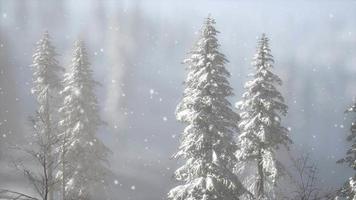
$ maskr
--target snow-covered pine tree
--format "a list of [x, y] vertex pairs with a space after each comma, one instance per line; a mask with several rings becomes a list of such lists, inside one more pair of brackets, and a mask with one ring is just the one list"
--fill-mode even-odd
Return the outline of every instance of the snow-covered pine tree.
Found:
[[39, 178], [38, 182], [41, 182], [42, 188], [41, 196], [45, 199], [52, 200], [53, 198], [54, 187], [55, 183], [54, 168], [57, 162], [57, 158], [55, 152], [55, 148], [58, 141], [57, 123], [58, 117], [58, 108], [59, 104], [58, 93], [61, 88], [60, 79], [60, 75], [64, 70], [58, 63], [56, 59], [57, 54], [54, 47], [51, 43], [49, 33], [45, 32], [42, 39], [37, 44], [33, 58], [33, 63], [31, 66], [33, 69], [33, 86], [31, 92], [35, 96], [38, 107], [35, 115], [32, 119], [33, 125], [35, 131], [34, 138], [35, 136], [34, 142], [37, 146], [35, 147], [38, 155], [41, 158], [40, 163], [43, 168], [43, 174], [38, 177]]
[[246, 91], [243, 95], [243, 100], [237, 103], [236, 107], [241, 111], [240, 115], [242, 119], [239, 123], [240, 134], [237, 143], [239, 148], [235, 155], [239, 161], [239, 167], [245, 167], [252, 162], [256, 168], [257, 174], [248, 177], [245, 181], [246, 186], [251, 190], [258, 199], [274, 199], [273, 188], [276, 182], [279, 172], [280, 165], [275, 156], [276, 149], [281, 145], [287, 146], [291, 141], [288, 135], [288, 130], [281, 125], [281, 116], [287, 114], [287, 107], [284, 103], [284, 99], [276, 87], [282, 84], [281, 79], [271, 71], [274, 63], [269, 46], [269, 40], [264, 33], [259, 41], [256, 56], [255, 54], [253, 65], [256, 71], [249, 75], [253, 78], [245, 84]]
[[[355, 120], [352, 124], [350, 129], [351, 133], [347, 138], [348, 141], [351, 142], [351, 147], [346, 153], [346, 157], [338, 161], [340, 163], [345, 163], [355, 171], [356, 169], [356, 122]], [[339, 192], [339, 196], [342, 197], [346, 198], [348, 200], [356, 200], [356, 174], [355, 172], [354, 176], [349, 178], [349, 179], [340, 190]], [[348, 112], [356, 112], [356, 103], [354, 103], [355, 104], [346, 111]]]
[[176, 114], [177, 119], [187, 125], [182, 134], [180, 144], [179, 151], [175, 154], [174, 158], [182, 158], [186, 160], [185, 164], [175, 171], [175, 178], [182, 183], [182, 184], [170, 190], [167, 197], [172, 200], [237, 200], [242, 194], [246, 192], [236, 175], [232, 173], [232, 169], [235, 158], [236, 145], [233, 134], [237, 127], [238, 116], [232, 109], [227, 97], [234, 95], [227, 79], [230, 75], [224, 65], [227, 61], [224, 55], [219, 52], [219, 45], [216, 36], [218, 32], [215, 28], [215, 20], [208, 16], [202, 28], [200, 37], [194, 48], [191, 52], [189, 58], [185, 60], [188, 72], [183, 98], [177, 107]]
[[86, 49], [82, 41], [77, 41], [74, 46], [72, 62], [69, 72], [65, 74], [63, 85], [64, 87], [61, 93], [64, 99], [63, 106], [59, 109], [62, 119], [59, 123], [61, 133], [62, 145], [60, 149], [62, 154], [61, 161], [60, 175], [62, 182], [62, 198], [66, 200], [90, 200], [97, 199], [98, 193], [102, 198], [105, 193], [108, 182], [107, 179], [111, 172], [106, 164], [107, 158], [110, 151], [105, 145], [97, 136], [98, 127], [104, 124], [99, 115], [98, 102], [94, 90], [98, 82], [94, 81], [87, 54]]

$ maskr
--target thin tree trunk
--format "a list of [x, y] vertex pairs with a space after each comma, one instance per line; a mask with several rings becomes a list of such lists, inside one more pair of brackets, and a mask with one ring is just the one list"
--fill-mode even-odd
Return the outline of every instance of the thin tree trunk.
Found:
[[52, 134], [50, 118], [50, 111], [49, 98], [48, 100], [49, 95], [47, 92], [46, 99], [46, 122], [45, 121], [47, 128], [47, 142], [48, 148], [46, 153], [47, 155], [47, 173], [46, 188], [48, 195], [48, 200], [53, 200], [53, 165], [52, 167], [54, 160], [53, 162], [52, 149], [52, 139], [53, 141]]
[[264, 181], [263, 164], [262, 155], [261, 150], [259, 150], [257, 160], [258, 176], [256, 186], [256, 195], [258, 198], [262, 198], [264, 195]]
[[48, 162], [47, 160], [48, 168], [48, 174], [47, 187], [46, 185], [48, 192], [48, 200], [53, 200], [53, 188], [54, 184], [53, 179], [53, 168], [52, 164], [53, 160], [52, 153], [52, 146], [53, 145], [49, 144], [48, 149]]
[[43, 155], [45, 156], [43, 161], [43, 165], [44, 181], [44, 191], [43, 200], [48, 200], [48, 178], [47, 169], [48, 171], [47, 166], [48, 166], [47, 163], [47, 155]]
[[66, 133], [64, 133], [63, 140], [62, 149], [63, 147], [62, 158], [62, 200], [65, 200], [66, 198], [66, 193], [65, 189], [66, 181], [65, 164], [65, 159], [66, 147], [65, 149], [66, 143]]

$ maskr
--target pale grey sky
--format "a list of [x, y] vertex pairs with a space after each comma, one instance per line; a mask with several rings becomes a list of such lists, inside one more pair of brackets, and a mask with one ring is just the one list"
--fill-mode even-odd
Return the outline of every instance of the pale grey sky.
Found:
[[[164, 199], [170, 187], [176, 184], [172, 178], [173, 171], [178, 166], [176, 161], [169, 158], [177, 148], [178, 137], [183, 126], [175, 121], [174, 112], [183, 92], [182, 83], [185, 77], [184, 67], [181, 63], [191, 48], [204, 19], [209, 13], [216, 19], [222, 51], [230, 61], [228, 68], [232, 73], [231, 84], [235, 89], [236, 96], [230, 99], [233, 103], [241, 97], [243, 84], [249, 71], [257, 37], [264, 31], [270, 37], [272, 52], [275, 58], [275, 72], [281, 76], [284, 82], [282, 89], [289, 106], [289, 113], [283, 124], [291, 128], [291, 136], [294, 141], [294, 151], [303, 152], [311, 152], [320, 169], [321, 176], [325, 186], [334, 187], [339, 186], [351, 172], [334, 162], [343, 155], [347, 145], [345, 140], [351, 120], [345, 120], [344, 111], [356, 94], [356, 1], [226, 1], [211, 0], [207, 1], [101, 1], [97, 0], [83, 1], [40, 1], [0, 0], [0, 69], [6, 73], [0, 76], [0, 88], [11, 94], [0, 96], [0, 131], [11, 131], [14, 137], [26, 141], [25, 136], [29, 136], [29, 129], [26, 123], [27, 118], [35, 109], [34, 101], [29, 92], [31, 77], [30, 64], [34, 45], [45, 30], [49, 31], [60, 55], [59, 59], [64, 67], [69, 65], [72, 45], [75, 39], [82, 38], [87, 42], [96, 78], [104, 85], [98, 89], [103, 118], [109, 122], [109, 126], [101, 130], [101, 136], [112, 150], [111, 167], [118, 175], [119, 185], [115, 185], [113, 194], [118, 194], [123, 199], [145, 200]], [[9, 155], [4, 145], [13, 139], [10, 137], [0, 138], [3, 156], [0, 173], [0, 186], [6, 185], [14, 188], [26, 186], [19, 173], [8, 171], [6, 163]]]

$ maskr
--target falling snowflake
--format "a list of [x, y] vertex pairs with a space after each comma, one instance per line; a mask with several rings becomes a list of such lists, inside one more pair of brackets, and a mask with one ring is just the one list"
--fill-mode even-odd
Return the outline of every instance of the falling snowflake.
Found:
[[73, 91], [76, 96], [80, 96], [81, 94], [80, 90], [77, 88], [73, 88]]
[[155, 90], [154, 89], [150, 89], [149, 91], [150, 95], [150, 99], [152, 99], [154, 94], [155, 94]]

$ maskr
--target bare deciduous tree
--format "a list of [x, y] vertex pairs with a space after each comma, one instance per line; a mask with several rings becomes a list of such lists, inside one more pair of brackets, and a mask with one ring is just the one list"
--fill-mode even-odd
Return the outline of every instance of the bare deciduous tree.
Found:
[[295, 173], [291, 177], [292, 181], [295, 186], [295, 190], [292, 192], [292, 196], [284, 199], [297, 200], [330, 200], [334, 198], [335, 194], [333, 190], [328, 191], [323, 189], [320, 185], [319, 172], [317, 165], [311, 160], [310, 154], [302, 154], [299, 158], [295, 158], [291, 155], [292, 164], [292, 168]]
[[25, 153], [30, 159], [33, 163], [34, 167], [30, 168], [29, 165], [25, 165], [23, 160], [18, 161], [14, 161], [14, 165], [16, 169], [20, 170], [30, 183], [36, 193], [41, 198], [36, 198], [16, 191], [8, 190], [4, 189], [0, 191], [0, 199], [4, 198], [5, 199], [34, 199], [49, 200], [49, 194], [54, 191], [56, 183], [59, 182], [48, 174], [50, 168], [52, 171], [58, 167], [58, 163], [54, 160], [49, 158], [48, 150], [53, 147], [51, 146], [56, 146], [59, 141], [58, 138], [47, 138], [47, 136], [42, 136], [37, 132], [42, 129], [36, 126], [38, 118], [31, 118], [30, 120], [33, 126], [35, 136], [35, 140], [31, 143], [30, 147], [24, 148], [16, 146], [13, 148]]

